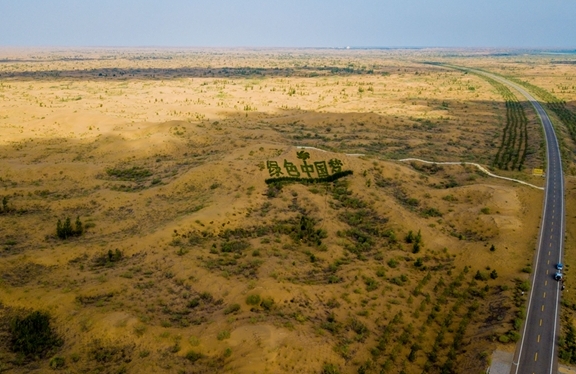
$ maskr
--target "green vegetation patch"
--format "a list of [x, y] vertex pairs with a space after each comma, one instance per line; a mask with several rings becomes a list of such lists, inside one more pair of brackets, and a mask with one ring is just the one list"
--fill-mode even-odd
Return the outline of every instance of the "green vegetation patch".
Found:
[[149, 170], [141, 167], [133, 166], [134, 167], [124, 169], [118, 168], [112, 168], [106, 169], [106, 174], [111, 177], [113, 177], [119, 180], [132, 181], [138, 181], [146, 178], [152, 176], [152, 172]]
[[10, 345], [13, 352], [22, 354], [29, 357], [44, 357], [52, 351], [63, 344], [63, 340], [56, 334], [51, 325], [51, 319], [48, 313], [39, 311], [35, 311], [23, 317], [19, 316], [14, 317], [10, 324]]

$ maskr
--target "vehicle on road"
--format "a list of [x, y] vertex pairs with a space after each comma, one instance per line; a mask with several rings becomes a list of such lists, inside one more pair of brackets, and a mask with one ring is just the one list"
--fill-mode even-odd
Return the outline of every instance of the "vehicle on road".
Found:
[[562, 263], [558, 263], [556, 266], [556, 269], [560, 271], [564, 270], [563, 269], [563, 265]]
[[559, 271], [557, 271], [554, 275], [554, 279], [557, 281], [561, 281], [563, 277], [562, 273]]

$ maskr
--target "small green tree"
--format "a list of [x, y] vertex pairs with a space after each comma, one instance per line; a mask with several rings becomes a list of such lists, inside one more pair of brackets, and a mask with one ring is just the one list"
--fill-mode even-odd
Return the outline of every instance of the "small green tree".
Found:
[[64, 236], [64, 239], [73, 235], [73, 227], [72, 229], [71, 221], [69, 217], [67, 217], [62, 228]]
[[57, 236], [62, 239], [65, 239], [65, 237], [63, 232], [62, 223], [60, 219], [58, 219], [57, 224]]
[[411, 229], [406, 236], [405, 239], [406, 243], [411, 244], [409, 243], [413, 243], [414, 239], [414, 235]]
[[84, 230], [82, 222], [81, 223], [80, 219], [78, 215], [77, 218], [75, 222], [75, 227], [74, 234], [77, 236], [79, 236], [83, 234]]

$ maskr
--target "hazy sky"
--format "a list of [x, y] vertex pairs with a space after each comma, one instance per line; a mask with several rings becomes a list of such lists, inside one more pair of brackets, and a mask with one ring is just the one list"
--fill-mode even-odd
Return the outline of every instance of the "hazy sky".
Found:
[[205, 46], [228, 47], [242, 46], [271, 47], [413, 46], [470, 47], [576, 47], [576, 0], [288, 0], [282, 1], [266, 0], [5, 0], [0, 0], [0, 45], [7, 46]]

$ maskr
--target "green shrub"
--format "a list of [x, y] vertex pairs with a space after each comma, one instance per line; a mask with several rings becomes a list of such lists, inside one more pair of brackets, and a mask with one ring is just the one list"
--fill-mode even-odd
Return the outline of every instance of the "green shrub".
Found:
[[476, 280], [486, 281], [488, 278], [489, 277], [485, 274], [479, 271], [478, 270], [474, 277], [475, 281]]
[[269, 297], [264, 299], [263, 299], [260, 305], [260, 306], [266, 310], [271, 311], [275, 303], [273, 299]]
[[56, 356], [49, 360], [49, 365], [51, 369], [55, 370], [63, 368], [65, 365], [65, 360], [64, 358], [59, 356]]
[[506, 335], [502, 335], [497, 339], [502, 343], [508, 343], [510, 340], [508, 336]]
[[394, 259], [390, 259], [387, 263], [389, 267], [394, 268], [396, 268], [398, 265], [398, 261]]
[[224, 309], [224, 314], [226, 314], [226, 315], [234, 313], [240, 310], [241, 308], [239, 304], [232, 304], [230, 305]]
[[27, 356], [36, 356], [43, 357], [50, 351], [55, 348], [62, 345], [62, 341], [51, 328], [50, 321], [50, 317], [46, 312], [35, 311], [24, 317], [17, 316], [10, 322], [10, 336], [11, 350], [17, 353], [21, 353]]
[[187, 305], [188, 308], [196, 308], [200, 303], [200, 302], [199, 298], [194, 298], [188, 302]]
[[134, 166], [134, 167], [127, 169], [120, 169], [112, 168], [106, 169], [106, 172], [109, 176], [114, 177], [120, 180], [141, 180], [148, 177], [152, 175], [152, 173], [150, 170], [139, 167]]
[[529, 291], [530, 287], [530, 283], [528, 281], [524, 281], [519, 284], [518, 287], [520, 290], [525, 292]]
[[340, 374], [340, 370], [339, 369], [336, 365], [328, 363], [325, 363], [323, 366], [321, 373], [322, 374]]
[[221, 244], [221, 251], [225, 253], [229, 253], [234, 252], [239, 253], [246, 249], [250, 247], [249, 243], [245, 241], [240, 240], [238, 241], [228, 241]]
[[200, 343], [200, 341], [198, 337], [194, 336], [190, 336], [190, 338], [188, 340], [191, 346], [198, 346]]
[[185, 358], [192, 362], [195, 362], [203, 358], [203, 355], [200, 353], [193, 351], [195, 350], [191, 350], [186, 353]]
[[520, 334], [518, 332], [514, 331], [509, 331], [507, 334], [508, 337], [510, 341], [515, 342], [517, 342], [520, 338]]
[[217, 338], [219, 341], [227, 339], [229, 339], [231, 334], [229, 330], [225, 330], [223, 331], [222, 331], [217, 334]]
[[257, 294], [251, 294], [253, 295], [248, 295], [246, 299], [246, 304], [251, 305], [259, 305], [261, 301], [261, 299], [259, 295]]

